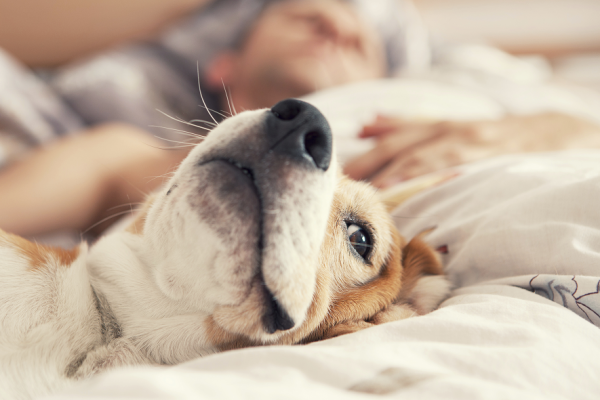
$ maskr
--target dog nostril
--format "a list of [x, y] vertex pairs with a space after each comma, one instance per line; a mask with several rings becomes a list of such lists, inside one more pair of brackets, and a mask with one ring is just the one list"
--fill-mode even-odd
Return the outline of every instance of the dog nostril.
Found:
[[302, 103], [296, 100], [292, 99], [289, 99], [281, 101], [271, 108], [271, 111], [278, 119], [287, 121], [295, 118], [301, 113], [302, 109], [301, 107]]
[[309, 131], [304, 138], [304, 147], [306, 152], [313, 160], [318, 168], [326, 171], [329, 165], [331, 156], [329, 148], [330, 148], [330, 144], [325, 134], [317, 131]]

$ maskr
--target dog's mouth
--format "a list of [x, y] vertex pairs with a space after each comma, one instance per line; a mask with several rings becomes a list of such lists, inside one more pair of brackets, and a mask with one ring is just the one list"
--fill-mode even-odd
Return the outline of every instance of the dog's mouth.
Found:
[[202, 161], [203, 162], [198, 163], [198, 166], [204, 166], [213, 163], [218, 163], [232, 167], [242, 173], [245, 178], [249, 180], [249, 182], [256, 186], [254, 174], [253, 170], [250, 168], [245, 166], [241, 163], [231, 158], [224, 158], [218, 157], [220, 158], [216, 158]]
[[[221, 161], [229, 164], [238, 169], [256, 186], [256, 183], [253, 170], [232, 159], [217, 159], [212, 161]], [[258, 192], [258, 188], [256, 188], [257, 190]]]
[[[248, 192], [247, 188], [251, 188], [259, 205], [258, 212], [255, 218], [256, 223], [258, 226], [257, 232], [259, 236], [257, 241], [255, 250], [258, 258], [258, 263], [254, 280], [257, 279], [263, 301], [262, 323], [266, 332], [272, 334], [278, 331], [287, 331], [295, 326], [294, 320], [290, 317], [286, 310], [281, 306], [265, 282], [262, 269], [262, 262], [264, 247], [264, 210], [262, 206], [262, 199], [260, 187], [255, 178], [255, 174], [253, 169], [231, 158], [215, 158], [201, 163], [200, 165], [206, 165], [221, 170], [221, 174], [233, 175], [229, 180], [233, 181], [238, 190]], [[228, 192], [232, 189], [226, 178], [225, 180], [217, 183]], [[245, 203], [240, 203], [239, 207], [243, 208]], [[232, 221], [233, 224], [239, 221]]]
[[294, 327], [295, 323], [284, 308], [278, 302], [265, 283], [263, 275], [261, 270], [259, 277], [261, 287], [264, 288], [264, 310], [262, 318], [262, 323], [266, 332], [270, 334], [273, 334], [278, 331], [286, 331]]
[[[252, 192], [260, 204], [261, 200], [261, 194], [255, 179], [254, 171], [250, 168], [243, 165], [239, 162], [230, 158], [215, 158], [209, 160], [203, 161], [197, 165], [200, 167], [209, 167], [214, 178], [212, 181], [221, 198], [225, 200], [232, 195], [239, 192]], [[262, 214], [262, 205], [259, 213]], [[243, 203], [239, 205], [243, 207]]]

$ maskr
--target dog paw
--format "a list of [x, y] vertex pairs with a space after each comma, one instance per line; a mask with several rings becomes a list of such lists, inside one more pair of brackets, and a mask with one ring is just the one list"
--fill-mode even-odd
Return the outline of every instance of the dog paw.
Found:
[[412, 317], [417, 315], [417, 312], [411, 307], [405, 304], [392, 304], [383, 310], [379, 312], [369, 319], [368, 321], [374, 325], [382, 324], [388, 322], [396, 321]]
[[438, 276], [426, 276], [419, 278], [411, 292], [410, 301], [413, 306], [417, 310], [419, 314], [426, 314], [434, 310], [449, 296], [451, 289], [451, 284], [445, 276], [436, 275]]

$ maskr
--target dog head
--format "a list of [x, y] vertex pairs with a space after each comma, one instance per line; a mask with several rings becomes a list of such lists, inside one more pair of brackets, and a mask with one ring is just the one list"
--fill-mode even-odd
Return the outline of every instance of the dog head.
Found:
[[[328, 123], [316, 108], [298, 100], [286, 100], [269, 109], [242, 113], [221, 123], [186, 158], [168, 184], [164, 192], [155, 196], [144, 225], [145, 254], [156, 284], [165, 295], [189, 310], [199, 310], [209, 315], [207, 322], [212, 328], [215, 347], [223, 348], [265, 343], [293, 343], [325, 337], [328, 329], [344, 321], [369, 319], [398, 299], [401, 288], [403, 240], [394, 229], [391, 219], [375, 190], [366, 184], [352, 181], [339, 174], [332, 147], [332, 137]], [[425, 246], [426, 259], [439, 266], [433, 253]]]

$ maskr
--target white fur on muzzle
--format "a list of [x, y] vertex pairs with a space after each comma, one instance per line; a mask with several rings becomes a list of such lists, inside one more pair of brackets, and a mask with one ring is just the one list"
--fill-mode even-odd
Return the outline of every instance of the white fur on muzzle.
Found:
[[[296, 100], [286, 100], [269, 109], [242, 113], [223, 122], [209, 134], [207, 138], [191, 152], [170, 181], [166, 190], [158, 196], [147, 217], [144, 233], [150, 271], [162, 291], [172, 299], [183, 303], [192, 311], [199, 310], [223, 316], [214, 320], [224, 329], [264, 341], [275, 339], [278, 333], [298, 327], [304, 320], [315, 290], [318, 254], [325, 232], [333, 196], [337, 166], [333, 158], [330, 128], [321, 113], [309, 104]], [[227, 308], [227, 314], [218, 312]]]

